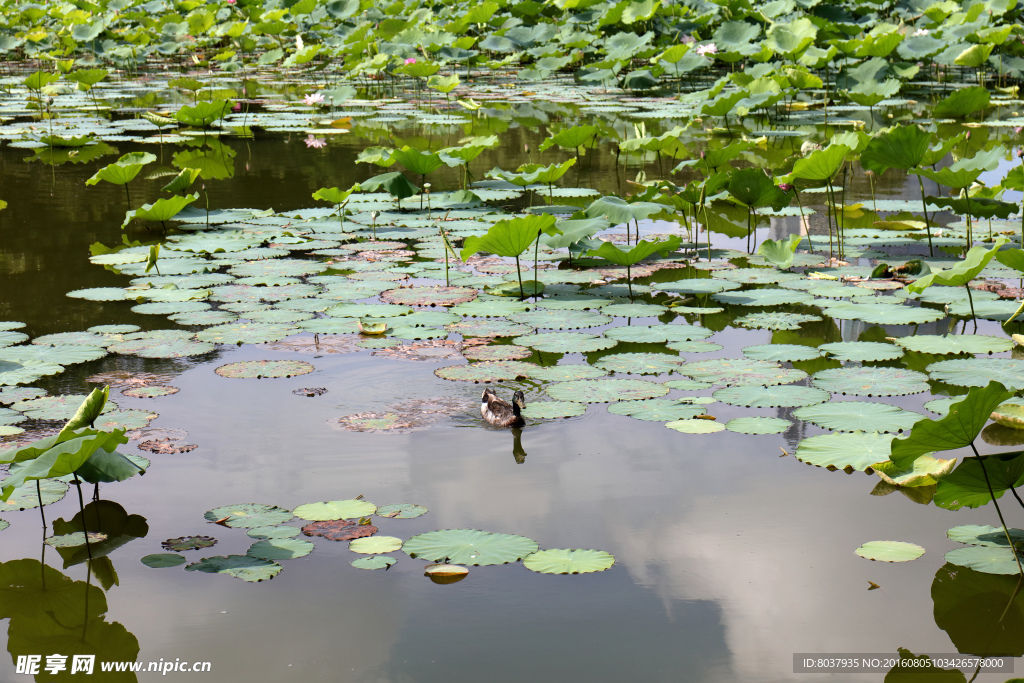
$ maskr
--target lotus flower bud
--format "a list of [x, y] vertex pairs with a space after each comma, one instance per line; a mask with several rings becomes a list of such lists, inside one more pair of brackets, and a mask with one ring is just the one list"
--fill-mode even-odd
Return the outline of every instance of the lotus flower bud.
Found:
[[707, 156], [705, 149], [700, 152], [700, 157], [702, 160], [706, 160]]
[[780, 183], [778, 187], [779, 187], [779, 189], [785, 192], [788, 192], [793, 189], [793, 185], [789, 183]]

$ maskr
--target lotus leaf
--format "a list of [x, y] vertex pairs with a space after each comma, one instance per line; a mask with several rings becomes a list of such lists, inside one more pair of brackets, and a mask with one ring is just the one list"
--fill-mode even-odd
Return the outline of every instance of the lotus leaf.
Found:
[[939, 479], [934, 499], [937, 506], [954, 511], [963, 507], [978, 508], [988, 503], [993, 499], [988, 490], [990, 484], [996, 498], [1002, 497], [1006, 490], [1024, 485], [1024, 457], [1018, 452], [982, 456], [984, 468], [978, 458], [964, 458], [953, 472]]
[[311, 542], [292, 538], [276, 538], [272, 539], [259, 540], [246, 551], [247, 556], [268, 560], [274, 560], [293, 559], [306, 556], [313, 551], [315, 545]]
[[523, 558], [524, 566], [534, 572], [550, 574], [576, 574], [597, 572], [606, 570], [612, 567], [615, 561], [614, 556], [604, 551], [590, 550], [550, 549], [535, 552]]
[[779, 418], [754, 416], [735, 418], [725, 424], [725, 428], [730, 431], [746, 434], [760, 435], [765, 434], [777, 434], [782, 433], [789, 429], [792, 425], [790, 421]]
[[819, 316], [776, 311], [772, 312], [752, 313], [735, 319], [735, 323], [744, 327], [769, 329], [774, 330], [797, 330], [802, 323], [821, 321]]
[[844, 432], [868, 431], [881, 432], [900, 432], [909, 431], [916, 422], [924, 418], [918, 413], [887, 404], [861, 401], [838, 401], [819, 405], [804, 407], [794, 412], [794, 417], [817, 425], [824, 428]]
[[819, 348], [838, 360], [846, 362], [860, 362], [894, 360], [903, 356], [903, 349], [893, 344], [878, 342], [868, 342], [859, 341], [855, 342], [838, 342], [821, 345]]
[[1009, 532], [1010, 540], [1015, 543], [1024, 540], [1024, 530], [1012, 528], [1005, 531], [1002, 527], [975, 525], [965, 525], [948, 529], [947, 534], [948, 539], [965, 544], [986, 547], [1008, 547], [1007, 532]]
[[32, 361], [63, 365], [70, 365], [99, 359], [107, 355], [107, 350], [97, 346], [87, 346], [79, 344], [69, 344], [58, 346], [45, 346], [41, 345], [21, 346], [0, 348], [0, 361], [8, 361], [18, 363], [24, 363]]
[[222, 506], [206, 512], [204, 516], [208, 521], [218, 523], [235, 528], [254, 528], [264, 526], [282, 524], [292, 519], [292, 512], [276, 506], [265, 504], [235, 504], [237, 505]]
[[1003, 338], [980, 335], [952, 335], [948, 336], [928, 335], [916, 335], [907, 337], [900, 337], [896, 339], [896, 343], [908, 350], [928, 354], [958, 354], [962, 353], [977, 354], [989, 354], [1002, 352], [1010, 350], [1013, 345], [1011, 340]]
[[513, 343], [532, 348], [542, 352], [561, 353], [587, 353], [611, 348], [618, 343], [613, 339], [607, 339], [598, 335], [584, 333], [562, 332], [532, 334], [514, 338]]
[[623, 400], [638, 400], [662, 396], [668, 392], [668, 388], [648, 381], [617, 379], [600, 379], [596, 380], [577, 380], [555, 383], [545, 387], [546, 393], [556, 400], [573, 401], [587, 403], [608, 403]]
[[533, 353], [531, 349], [526, 347], [509, 344], [503, 344], [494, 346], [476, 346], [464, 349], [463, 354], [468, 360], [491, 361], [496, 361], [517, 360], [530, 357]]
[[897, 396], [921, 393], [928, 390], [927, 377], [924, 373], [898, 368], [874, 367], [845, 367], [821, 370], [813, 375], [813, 386], [833, 393], [866, 396]]
[[291, 538], [300, 533], [301, 529], [293, 526], [265, 526], [263, 527], [257, 527], [248, 529], [246, 533], [249, 537], [259, 539], [270, 539]]
[[[39, 493], [42, 496], [42, 505], [47, 505], [60, 501], [65, 496], [69, 487], [67, 483], [54, 479], [43, 479], [38, 481], [39, 489], [37, 493], [37, 482], [28, 482], [15, 488], [5, 501], [0, 501], [0, 511], [11, 510], [22, 510], [39, 507]], [[4, 485], [0, 479], [0, 486]]]
[[956, 359], [936, 362], [928, 366], [927, 370], [932, 379], [956, 386], [973, 387], [981, 387], [992, 381], [999, 382], [1012, 391], [1024, 390], [1024, 361], [1004, 358], [975, 358], [973, 359]]
[[396, 559], [390, 556], [384, 555], [375, 555], [357, 559], [351, 562], [352, 567], [369, 570], [380, 569], [386, 569], [396, 563]]
[[921, 324], [940, 320], [945, 316], [943, 312], [931, 309], [894, 304], [880, 303], [857, 303], [845, 301], [819, 301], [818, 304], [826, 315], [835, 318], [850, 320], [860, 320], [871, 324], [890, 325]]
[[401, 548], [403, 544], [401, 539], [393, 536], [382, 536], [376, 535], [373, 536], [355, 539], [350, 542], [349, 547], [350, 550], [357, 553], [374, 555], [392, 552]]
[[765, 386], [791, 383], [807, 377], [805, 372], [799, 370], [783, 368], [778, 363], [748, 359], [723, 359], [695, 361], [684, 364], [678, 371], [698, 381], [705, 381], [721, 385], [732, 385], [753, 384]]
[[201, 341], [213, 344], [232, 344], [277, 342], [299, 331], [297, 328], [284, 324], [260, 323], [232, 323], [213, 326], [201, 331], [194, 336]]
[[668, 311], [667, 307], [663, 306], [648, 304], [614, 304], [601, 307], [601, 314], [627, 318], [656, 317], [662, 315]]
[[705, 408], [682, 399], [644, 399], [646, 400], [624, 401], [610, 404], [607, 409], [611, 413], [648, 421], [666, 422], [691, 419], [706, 412]]
[[893, 485], [910, 488], [915, 487], [932, 486], [939, 480], [951, 472], [956, 465], [956, 459], [938, 459], [925, 455], [916, 459], [910, 467], [902, 467], [892, 462], [879, 463], [874, 466], [874, 471], [883, 481]]
[[801, 441], [795, 454], [798, 460], [820, 467], [834, 467], [838, 469], [852, 468], [863, 472], [875, 464], [889, 459], [891, 437], [875, 433], [855, 432], [853, 433], [834, 433], [806, 438]]
[[449, 366], [436, 369], [434, 374], [442, 379], [458, 381], [471, 381], [475, 383], [509, 380], [531, 376], [534, 369], [539, 366], [528, 363], [517, 361], [500, 361], [496, 362], [477, 362], [466, 365]]
[[674, 282], [659, 284], [658, 287], [663, 291], [684, 294], [712, 294], [725, 291], [737, 289], [742, 286], [740, 282], [715, 278], [702, 278], [700, 279], [687, 279]]
[[505, 564], [519, 560], [538, 550], [538, 544], [533, 540], [516, 535], [493, 533], [471, 529], [450, 529], [421, 534], [414, 536], [404, 543], [404, 550], [409, 556], [438, 562], [447, 560], [452, 563], [474, 566]]
[[601, 326], [612, 322], [612, 318], [595, 312], [572, 310], [567, 311], [555, 310], [537, 310], [528, 312], [518, 313], [508, 316], [512, 322], [527, 325], [540, 329], [556, 329], [554, 330], [589, 328]]
[[606, 376], [607, 372], [599, 368], [582, 364], [570, 364], [535, 368], [529, 374], [532, 379], [550, 382], [563, 382], [573, 380], [593, 379]]
[[149, 568], [164, 568], [180, 566], [186, 562], [186, 558], [181, 555], [173, 553], [162, 553], [158, 554], [152, 554], [142, 557], [140, 561]]
[[747, 384], [739, 386], [730, 386], [720, 389], [713, 394], [715, 400], [732, 405], [758, 408], [779, 407], [797, 407], [810, 406], [817, 403], [823, 403], [829, 400], [829, 393], [820, 389], [795, 385], [769, 386], [762, 386]]
[[[471, 301], [477, 297], [477, 290], [471, 287], [453, 287], [433, 286], [431, 287], [414, 287], [389, 290], [380, 294], [381, 300], [393, 304], [400, 304], [406, 306], [438, 306], [451, 307]], [[330, 315], [338, 315], [336, 312]]]
[[345, 519], [354, 519], [374, 514], [377, 509], [375, 505], [366, 501], [355, 499], [351, 499], [301, 505], [293, 511], [295, 516], [309, 521], [323, 521]]
[[380, 517], [408, 519], [419, 517], [428, 512], [427, 508], [423, 506], [414, 504], [391, 504], [378, 507], [376, 513]]
[[808, 293], [794, 290], [778, 288], [768, 288], [751, 290], [714, 293], [713, 298], [723, 303], [741, 306], [764, 307], [771, 307], [798, 304], [807, 304], [813, 301], [814, 297]]
[[724, 425], [713, 420], [697, 419], [683, 419], [666, 423], [665, 426], [676, 431], [687, 434], [709, 434], [726, 430]]
[[773, 362], [789, 362], [813, 360], [821, 357], [822, 353], [816, 347], [794, 344], [765, 344], [742, 348], [743, 355], [752, 359]]
[[274, 562], [245, 555], [230, 555], [204, 558], [198, 562], [186, 566], [185, 571], [198, 571], [206, 573], [220, 573], [238, 578], [248, 582], [258, 582], [274, 578], [284, 567]]
[[673, 356], [660, 353], [624, 353], [604, 356], [592, 363], [594, 366], [613, 373], [618, 372], [630, 374], [663, 374], [678, 370], [685, 360], [677, 356]]
[[897, 541], [872, 541], [863, 544], [854, 551], [859, 556], [873, 561], [896, 562], [904, 562], [914, 560], [922, 556], [925, 552], [925, 548], [912, 543]]
[[[505, 317], [529, 310], [529, 305], [524, 303], [505, 299], [485, 300], [476, 299], [470, 302], [452, 307], [450, 312], [464, 316], [475, 317]], [[496, 335], [477, 335], [481, 336], [498, 336]]]
[[266, 360], [253, 360], [251, 361], [242, 361], [221, 366], [215, 369], [216, 374], [229, 378], [272, 378], [291, 377], [310, 373], [315, 369], [312, 364], [302, 361], [280, 360], [276, 361]]
[[[48, 396], [21, 401], [12, 405], [13, 410], [23, 413], [27, 418], [43, 420], [56, 420], [65, 421], [73, 418], [82, 404], [89, 396], [74, 394], [72, 395]], [[108, 413], [117, 409], [117, 404], [111, 401], [105, 401], [99, 413]]]

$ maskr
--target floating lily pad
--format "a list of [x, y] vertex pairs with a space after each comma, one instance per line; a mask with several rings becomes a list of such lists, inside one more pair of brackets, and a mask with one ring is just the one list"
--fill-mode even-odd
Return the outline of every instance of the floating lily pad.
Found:
[[0, 347], [8, 346], [21, 343], [29, 339], [28, 335], [19, 332], [7, 331], [0, 331]]
[[388, 290], [380, 294], [381, 300], [389, 303], [410, 306], [438, 306], [449, 307], [466, 303], [475, 299], [478, 294], [477, 288], [469, 287], [447, 286], [422, 286]]
[[1017, 575], [1020, 571], [1014, 549], [1003, 547], [970, 546], [953, 550], [946, 553], [944, 558], [946, 562], [987, 574]]
[[[87, 397], [86, 395], [70, 394], [72, 395], [48, 396], [22, 401], [12, 405], [11, 409], [19, 412], [32, 419], [47, 420], [57, 420], [66, 421], [73, 417], [81, 404]], [[103, 406], [101, 414], [108, 413], [117, 409], [117, 404], [108, 400]]]
[[882, 303], [856, 303], [848, 301], [836, 301], [818, 300], [818, 304], [826, 315], [833, 318], [852, 320], [859, 320], [867, 323], [881, 325], [906, 325], [921, 324], [938, 321], [945, 317], [945, 312], [933, 309], [896, 304]]
[[729, 290], [737, 289], [741, 287], [741, 283], [733, 281], [715, 278], [698, 278], [694, 279], [688, 279], [667, 283], [660, 283], [656, 286], [663, 291], [684, 294], [712, 294]]
[[[129, 298], [128, 293], [125, 289], [117, 287], [100, 287], [75, 290], [66, 293], [66, 297], [77, 298], [93, 301], [123, 301]], [[142, 261], [146, 260], [143, 256]]]
[[936, 484], [938, 480], [953, 471], [957, 463], [957, 459], [939, 459], [926, 455], [922, 455], [915, 459], [909, 467], [897, 465], [891, 462], [876, 463], [873, 467], [876, 475], [886, 483], [907, 488], [930, 486]]
[[182, 555], [171, 553], [161, 553], [159, 554], [151, 554], [141, 558], [141, 563], [150, 568], [166, 568], [180, 566], [186, 562], [186, 558]]
[[410, 557], [430, 560], [436, 562], [447, 561], [457, 564], [475, 566], [505, 564], [519, 560], [538, 550], [538, 543], [523, 536], [488, 532], [472, 529], [450, 529], [424, 533], [410, 538], [404, 545], [404, 550]]
[[749, 416], [745, 417], [734, 418], [724, 425], [727, 430], [739, 433], [757, 435], [783, 433], [792, 426], [791, 422], [787, 420], [779, 418], [758, 416]]
[[782, 368], [778, 363], [749, 359], [730, 359], [726, 358], [691, 362], [682, 365], [677, 371], [695, 380], [709, 382], [720, 385], [754, 384], [763, 386], [787, 384], [803, 379], [807, 375], [802, 371], [789, 368]]
[[600, 309], [602, 314], [616, 317], [631, 318], [656, 317], [662, 315], [668, 311], [667, 307], [659, 305], [649, 304], [634, 303], [632, 304], [613, 304], [604, 306]]
[[834, 467], [840, 469], [850, 467], [855, 470], [864, 471], [874, 464], [889, 460], [892, 436], [873, 433], [854, 432], [856, 433], [834, 433], [806, 438], [801, 441], [795, 454], [799, 460], [821, 467]]
[[724, 431], [726, 426], [713, 420], [695, 419], [684, 419], [666, 423], [665, 426], [676, 431], [687, 434], [709, 434]]
[[414, 310], [409, 307], [389, 304], [377, 304], [345, 303], [332, 306], [324, 312], [329, 316], [340, 318], [393, 318], [410, 314]]
[[197, 571], [207, 573], [215, 573], [228, 575], [249, 582], [258, 582], [272, 579], [284, 568], [275, 562], [245, 555], [230, 555], [204, 558], [198, 562], [186, 566], [185, 571]]
[[526, 568], [534, 572], [550, 574], [576, 574], [597, 572], [606, 570], [612, 567], [615, 561], [614, 557], [605, 551], [593, 550], [549, 549], [533, 553], [523, 558], [523, 563]]
[[311, 542], [292, 538], [277, 538], [273, 539], [260, 540], [253, 544], [245, 553], [249, 556], [267, 560], [273, 560], [294, 559], [306, 556], [313, 551], [315, 545]]
[[1001, 527], [982, 525], [963, 525], [952, 528], [947, 531], [947, 537], [951, 540], [965, 544], [986, 547], [1001, 547], [1005, 548], [1009, 546], [1006, 530], [1009, 532], [1010, 541], [1016, 543], [1024, 541], [1024, 530], [1013, 528], [1005, 530]]
[[910, 430], [915, 423], [924, 418], [921, 414], [884, 403], [857, 401], [836, 401], [829, 403], [804, 407], [794, 412], [794, 417], [817, 425], [827, 429], [845, 432], [865, 431], [896, 433]]
[[915, 560], [925, 554], [925, 548], [912, 543], [897, 541], [872, 541], [864, 544], [854, 551], [859, 556], [873, 561], [896, 562], [903, 562]]
[[350, 542], [349, 549], [353, 552], [364, 554], [380, 554], [392, 552], [402, 548], [403, 543], [400, 538], [392, 536], [384, 536], [376, 535], [368, 537], [356, 539]]
[[477, 346], [464, 349], [463, 354], [467, 359], [483, 361], [493, 361], [516, 360], [530, 357], [534, 351], [524, 346], [505, 344], [501, 345]]
[[108, 536], [106, 534], [98, 532], [83, 532], [79, 531], [66, 534], [51, 536], [45, 539], [46, 544], [56, 548], [72, 548], [89, 544], [97, 544], [107, 540]]
[[197, 333], [196, 336], [199, 340], [213, 344], [237, 344], [248, 343], [253, 344], [279, 341], [299, 331], [296, 327], [283, 324], [261, 323], [251, 322], [249, 323], [232, 323], [210, 327]]
[[664, 385], [672, 389], [687, 391], [692, 391], [708, 389], [714, 386], [712, 383], [705, 382], [688, 379], [674, 379], [664, 383]]
[[610, 413], [627, 416], [642, 420], [664, 422], [687, 419], [703, 414], [707, 411], [703, 406], [695, 404], [684, 399], [647, 399], [635, 401], [623, 401], [609, 405], [607, 409]]
[[47, 375], [57, 374], [64, 371], [64, 367], [58, 364], [36, 361], [15, 362], [0, 360], [0, 385], [6, 385], [25, 384], [34, 382]]
[[251, 528], [276, 525], [289, 521], [294, 516], [292, 512], [274, 505], [264, 504], [238, 504], [219, 507], [206, 512], [203, 516], [209, 521], [236, 528]]
[[608, 403], [629, 400], [639, 400], [663, 396], [670, 390], [663, 385], [642, 380], [626, 379], [598, 379], [596, 380], [578, 380], [554, 383], [545, 387], [545, 392], [555, 400], [588, 403]]
[[539, 351], [555, 353], [586, 353], [611, 348], [618, 343], [614, 340], [605, 338], [595, 334], [566, 332], [547, 332], [516, 337], [513, 342], [520, 345], [533, 348]]
[[396, 558], [386, 555], [376, 555], [357, 559], [352, 561], [351, 564], [354, 567], [367, 570], [386, 569], [397, 562]]
[[677, 356], [655, 353], [624, 353], [604, 356], [592, 363], [596, 367], [615, 373], [642, 374], [663, 374], [675, 371], [685, 363], [685, 359]]
[[789, 385], [779, 386], [742, 385], [725, 387], [716, 391], [713, 395], [716, 400], [732, 405], [760, 408], [775, 407], [798, 407], [807, 406], [828, 401], [830, 396], [828, 392], [810, 387]]
[[606, 371], [589, 365], [575, 364], [539, 367], [531, 371], [530, 378], [550, 382], [563, 382], [572, 380], [593, 379], [608, 375]]
[[735, 323], [743, 327], [758, 329], [783, 330], [798, 330], [803, 323], [822, 321], [821, 317], [813, 315], [792, 313], [779, 311], [752, 313], [735, 319]]
[[187, 536], [164, 540], [160, 545], [166, 550], [177, 552], [200, 549], [204, 548], [211, 547], [217, 543], [216, 539], [210, 536]]
[[65, 482], [54, 479], [38, 480], [39, 489], [37, 493], [37, 483], [32, 481], [15, 488], [6, 501], [0, 501], [0, 512], [12, 510], [24, 510], [39, 507], [39, 494], [41, 494], [43, 506], [60, 501], [68, 491], [69, 485]]
[[894, 360], [903, 356], [903, 349], [893, 344], [878, 342], [851, 341], [824, 344], [818, 348], [840, 361], [849, 362], [860, 362]]
[[295, 516], [305, 520], [318, 521], [349, 519], [355, 519], [374, 514], [377, 509], [375, 505], [367, 501], [355, 499], [350, 499], [300, 505], [293, 512]]
[[696, 341], [705, 339], [712, 335], [713, 331], [697, 326], [685, 324], [672, 324], [668, 325], [640, 326], [626, 326], [610, 328], [603, 333], [605, 337], [624, 342], [653, 343]]
[[922, 353], [935, 354], [989, 354], [1002, 352], [1010, 350], [1014, 344], [1010, 339], [979, 335], [951, 335], [947, 336], [929, 335], [916, 335], [897, 338], [896, 343], [908, 350]]
[[121, 354], [135, 355], [146, 358], [174, 358], [187, 357], [205, 354], [215, 350], [215, 346], [211, 343], [194, 341], [190, 332], [178, 330], [160, 330], [156, 331], [131, 334], [129, 338], [111, 344], [107, 347], [109, 351]]
[[991, 419], [999, 425], [1019, 430], [1024, 429], [1024, 406], [1019, 403], [1012, 402], [1008, 402], [997, 407], [991, 414]]
[[313, 522], [302, 527], [301, 532], [307, 536], [319, 536], [332, 541], [348, 541], [375, 535], [379, 529], [371, 524], [360, 524], [358, 519], [340, 519]]
[[106, 349], [96, 346], [89, 346], [78, 344], [67, 344], [58, 346], [34, 345], [0, 348], [0, 361], [10, 361], [18, 363], [23, 363], [32, 361], [63, 365], [71, 365], [100, 359], [109, 354]]
[[956, 359], [936, 362], [928, 366], [927, 370], [931, 378], [951, 385], [967, 387], [983, 387], [992, 381], [1001, 382], [1008, 390], [1017, 391], [1024, 389], [1024, 360], [1001, 358], [975, 358], [971, 359]]
[[10, 404], [41, 397], [46, 395], [46, 390], [35, 387], [9, 387], [0, 387], [0, 405]]
[[927, 376], [919, 372], [898, 368], [876, 367], [845, 367], [822, 370], [813, 375], [813, 385], [823, 390], [846, 395], [879, 396], [897, 396], [921, 393], [928, 390]]
[[486, 383], [520, 378], [530, 376], [532, 370], [538, 366], [518, 361], [500, 361], [496, 362], [477, 362], [466, 365], [449, 366], [436, 369], [434, 374], [443, 379], [457, 381], [471, 381], [475, 383]]
[[376, 513], [379, 517], [407, 519], [415, 518], [427, 513], [428, 509], [423, 506], [415, 504], [391, 504], [378, 507]]
[[122, 395], [134, 398], [154, 398], [174, 394], [180, 392], [179, 388], [166, 385], [148, 385], [150, 386], [134, 387], [122, 391]]
[[612, 322], [612, 317], [591, 311], [571, 310], [541, 310], [512, 314], [509, 318], [512, 322], [528, 325], [540, 329], [552, 329], [556, 330], [590, 328], [605, 325]]
[[232, 378], [272, 378], [291, 377], [310, 373], [315, 369], [312, 364], [302, 361], [276, 360], [253, 360], [236, 362], [221, 366], [215, 369], [215, 373], [223, 377]]
[[585, 413], [587, 409], [586, 404], [569, 401], [544, 401], [528, 403], [523, 413], [524, 417], [532, 419], [553, 419], [580, 416]]
[[810, 294], [797, 290], [777, 288], [766, 288], [750, 290], [722, 292], [713, 294], [712, 298], [725, 304], [738, 306], [757, 307], [770, 307], [800, 304], [808, 304], [814, 301], [814, 297]]
[[773, 362], [792, 362], [813, 360], [821, 356], [822, 352], [814, 347], [795, 344], [765, 344], [746, 347], [742, 349], [743, 354], [748, 358]]
[[530, 333], [534, 330], [529, 326], [510, 322], [505, 320], [485, 319], [467, 320], [447, 326], [448, 330], [466, 337], [513, 337]]
[[[504, 299], [476, 299], [476, 300], [452, 307], [449, 312], [464, 316], [475, 317], [503, 317], [521, 313], [530, 309], [530, 305], [521, 302]], [[477, 335], [481, 336], [492, 336], [490, 335]]]
[[291, 538], [299, 534], [301, 529], [293, 526], [279, 525], [277, 526], [269, 526], [250, 528], [246, 532], [249, 537], [259, 539], [270, 539]]

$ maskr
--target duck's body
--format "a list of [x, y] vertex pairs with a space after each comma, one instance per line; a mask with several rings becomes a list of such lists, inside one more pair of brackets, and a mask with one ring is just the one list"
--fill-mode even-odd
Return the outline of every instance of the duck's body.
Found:
[[481, 415], [490, 424], [501, 427], [521, 427], [525, 425], [525, 421], [521, 415], [521, 411], [525, 406], [525, 397], [522, 391], [516, 391], [513, 396], [512, 404], [500, 399], [488, 388], [483, 391], [481, 399]]

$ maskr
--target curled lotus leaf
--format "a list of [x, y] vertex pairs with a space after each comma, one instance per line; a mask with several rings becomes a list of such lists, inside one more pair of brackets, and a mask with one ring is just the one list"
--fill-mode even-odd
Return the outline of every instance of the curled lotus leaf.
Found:
[[514, 337], [527, 334], [533, 331], [532, 327], [500, 319], [482, 318], [466, 320], [447, 326], [448, 330], [466, 337]]
[[827, 391], [847, 395], [876, 396], [896, 396], [920, 393], [928, 390], [927, 375], [916, 371], [898, 368], [878, 367], [845, 367], [822, 370], [813, 375], [813, 386]]
[[876, 463], [888, 461], [891, 450], [891, 436], [874, 433], [855, 432], [853, 433], [835, 433], [804, 438], [800, 443], [795, 454], [798, 460], [820, 467], [833, 467], [839, 469], [851, 468], [863, 472]]
[[619, 401], [638, 400], [661, 397], [670, 390], [663, 385], [648, 381], [631, 379], [597, 379], [595, 380], [577, 380], [554, 383], [545, 387], [545, 392], [555, 400], [588, 403], [611, 403]]
[[295, 327], [285, 324], [261, 323], [252, 322], [248, 323], [234, 323], [212, 326], [195, 334], [198, 340], [212, 344], [231, 344], [276, 342], [300, 331]]
[[773, 362], [795, 362], [812, 360], [821, 357], [822, 353], [818, 348], [796, 344], [762, 344], [743, 348], [742, 353], [748, 358]]
[[209, 521], [235, 528], [252, 528], [282, 524], [290, 520], [294, 516], [292, 512], [274, 505], [249, 503], [224, 506], [207, 511], [203, 516]]
[[568, 364], [555, 366], [539, 367], [531, 372], [532, 379], [550, 382], [563, 382], [573, 380], [594, 379], [608, 375], [607, 371], [589, 365], [579, 364]]
[[542, 309], [512, 315], [508, 317], [513, 322], [527, 325], [539, 329], [552, 329], [556, 330], [590, 328], [605, 325], [612, 322], [612, 317], [591, 311], [577, 310], [548, 310]]
[[907, 488], [911, 488], [934, 485], [940, 479], [952, 472], [957, 463], [957, 459], [938, 459], [927, 455], [923, 455], [914, 460], [910, 466], [900, 466], [892, 462], [877, 463], [872, 467], [881, 480], [890, 484]]
[[1011, 401], [1000, 405], [991, 413], [990, 418], [999, 425], [1013, 429], [1019, 430], [1024, 429], [1024, 405]]
[[821, 317], [814, 315], [792, 313], [781, 311], [769, 311], [749, 314], [735, 319], [735, 323], [743, 327], [758, 329], [781, 330], [798, 330], [803, 323], [822, 321]]
[[827, 429], [845, 432], [865, 431], [899, 433], [910, 430], [916, 422], [925, 418], [921, 414], [883, 403], [860, 401], [835, 401], [801, 408], [793, 413], [795, 417]]
[[314, 543], [294, 538], [276, 538], [260, 540], [252, 544], [246, 552], [249, 556], [267, 560], [294, 559], [308, 555], [314, 548]]
[[633, 401], [623, 401], [609, 405], [607, 410], [611, 413], [649, 421], [666, 422], [685, 419], [691, 419], [706, 412], [706, 408], [683, 399], [660, 399], [656, 398]]
[[463, 566], [447, 563], [437, 563], [424, 566], [424, 575], [431, 579], [434, 583], [441, 584], [448, 584], [455, 583], [465, 578], [469, 574], [469, 569]]
[[526, 568], [534, 572], [550, 574], [576, 574], [597, 572], [607, 570], [614, 565], [615, 559], [611, 554], [601, 550], [569, 549], [549, 549], [536, 552], [523, 558], [523, 563]]
[[269, 526], [250, 528], [246, 532], [249, 537], [259, 539], [286, 538], [291, 538], [299, 534], [301, 529], [297, 527], [284, 525]]
[[310, 373], [315, 369], [313, 365], [305, 361], [283, 360], [252, 360], [232, 363], [215, 368], [215, 373], [222, 377], [231, 378], [274, 378], [291, 377]]
[[377, 508], [376, 514], [381, 517], [405, 519], [409, 519], [419, 517], [428, 512], [428, 508], [415, 504], [389, 504]]
[[59, 501], [63, 499], [69, 488], [68, 484], [62, 481], [54, 479], [38, 480], [39, 489], [37, 493], [37, 482], [31, 481], [15, 488], [6, 501], [0, 501], [0, 512], [12, 510], [24, 510], [38, 507], [40, 503], [40, 493], [43, 505], [48, 505]]
[[733, 385], [752, 384], [764, 386], [787, 384], [801, 380], [807, 376], [803, 371], [782, 367], [777, 363], [751, 359], [730, 359], [726, 358], [690, 362], [681, 366], [678, 371], [696, 380], [722, 385]]
[[592, 363], [595, 366], [613, 373], [642, 374], [665, 374], [678, 370], [685, 362], [685, 358], [659, 353], [623, 353], [604, 356]]
[[975, 358], [971, 359], [956, 359], [941, 361], [929, 365], [926, 369], [932, 379], [956, 386], [969, 387], [983, 387], [992, 381], [1000, 382], [1009, 391], [1018, 391], [1024, 388], [1024, 360], [1005, 358]]
[[157, 554], [152, 554], [142, 557], [140, 561], [146, 566], [152, 568], [166, 568], [179, 566], [185, 563], [187, 559], [183, 556], [175, 553], [161, 553]]
[[347, 499], [316, 503], [311, 503], [298, 506], [293, 512], [296, 517], [311, 521], [322, 521], [346, 519], [355, 519], [374, 514], [377, 508], [373, 503], [358, 499]]
[[579, 416], [585, 413], [587, 409], [586, 404], [569, 401], [542, 401], [528, 403], [525, 410], [523, 412], [523, 416], [530, 419], [553, 419]]
[[903, 562], [915, 560], [925, 554], [925, 549], [917, 544], [899, 541], [872, 541], [863, 544], [854, 551], [858, 556], [874, 561], [893, 562]]
[[719, 432], [725, 430], [725, 425], [713, 420], [697, 419], [683, 419], [666, 423], [665, 427], [687, 434], [709, 434]]
[[353, 552], [372, 555], [388, 553], [398, 550], [402, 547], [403, 543], [400, 538], [392, 536], [382, 536], [376, 535], [367, 537], [354, 539], [349, 545], [349, 549]]
[[186, 566], [185, 571], [194, 571], [223, 574], [249, 582], [258, 582], [274, 578], [284, 567], [272, 561], [245, 555], [230, 555], [204, 558], [198, 562]]
[[607, 349], [615, 346], [618, 342], [594, 334], [570, 332], [546, 332], [516, 337], [512, 342], [544, 352], [559, 353], [587, 353]]
[[1013, 343], [1010, 339], [981, 335], [954, 335], [944, 336], [923, 334], [897, 338], [896, 343], [908, 350], [921, 353], [936, 354], [990, 354], [1008, 351], [1013, 347]]
[[747, 416], [743, 417], [735, 418], [724, 424], [727, 430], [739, 433], [756, 435], [773, 434], [783, 433], [792, 426], [792, 422], [780, 418], [760, 416]]
[[210, 536], [183, 536], [185, 537], [172, 538], [161, 542], [161, 546], [166, 550], [176, 552], [180, 552], [190, 550], [194, 550], [211, 547], [217, 543], [216, 539]]
[[532, 349], [522, 346], [511, 344], [503, 344], [499, 345], [477, 346], [468, 348], [463, 350], [463, 355], [468, 359], [482, 361], [498, 361], [517, 360], [530, 357], [533, 353]]
[[824, 344], [818, 348], [838, 360], [846, 362], [861, 362], [895, 360], [903, 356], [903, 348], [894, 344], [879, 342], [851, 341]]
[[319, 536], [334, 541], [348, 541], [373, 535], [379, 531], [377, 527], [371, 524], [359, 524], [359, 519], [341, 519], [333, 520], [316, 521], [302, 527], [301, 532], [307, 536]]
[[713, 331], [702, 327], [686, 324], [671, 324], [667, 325], [639, 326], [628, 326], [614, 327], [604, 331], [604, 337], [624, 342], [652, 343], [679, 342], [703, 340], [712, 335]]
[[410, 306], [438, 306], [449, 307], [470, 302], [478, 296], [478, 290], [472, 287], [444, 286], [420, 286], [388, 290], [380, 294], [381, 300], [389, 303]]
[[529, 377], [537, 366], [533, 364], [517, 361], [498, 361], [496, 362], [476, 362], [466, 365], [448, 366], [436, 369], [434, 374], [443, 379], [457, 381], [471, 381], [475, 383], [485, 383]]
[[154, 398], [174, 394], [180, 392], [179, 388], [167, 385], [149, 385], [126, 389], [122, 391], [122, 395], [134, 398]]
[[539, 547], [536, 542], [523, 536], [488, 532], [472, 529], [448, 529], [416, 535], [404, 543], [404, 550], [411, 557], [438, 562], [447, 561], [455, 564], [477, 566], [505, 564], [519, 560], [537, 551]]
[[354, 567], [367, 570], [386, 569], [397, 562], [396, 558], [386, 555], [374, 555], [361, 558], [352, 561], [351, 564]]

